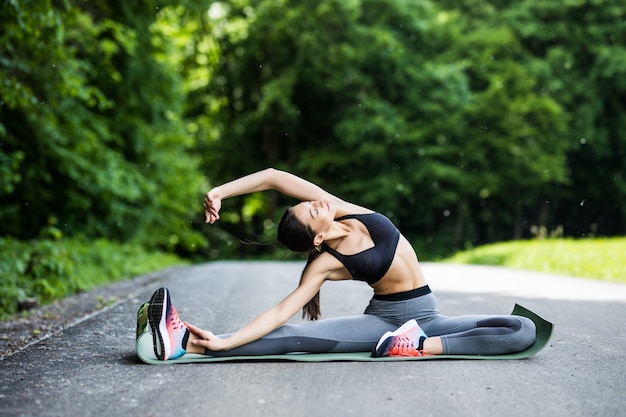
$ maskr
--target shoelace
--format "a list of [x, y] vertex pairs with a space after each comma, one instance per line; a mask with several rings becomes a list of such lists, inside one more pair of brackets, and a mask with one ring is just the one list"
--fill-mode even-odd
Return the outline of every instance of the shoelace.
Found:
[[417, 350], [417, 349], [412, 339], [405, 336], [399, 336], [393, 340], [391, 348], [389, 352], [389, 356], [424, 356], [424, 352]]
[[172, 330], [177, 330], [184, 327], [184, 326], [177, 313], [176, 309], [172, 305], [171, 310], [171, 314], [168, 315], [168, 317], [169, 323]]

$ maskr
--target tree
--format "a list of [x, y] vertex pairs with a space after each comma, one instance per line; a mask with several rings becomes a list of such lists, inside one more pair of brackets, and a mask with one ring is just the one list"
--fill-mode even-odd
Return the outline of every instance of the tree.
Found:
[[107, 237], [118, 240], [139, 239], [145, 244], [190, 250], [203, 244], [203, 239], [189, 227], [189, 221], [200, 206], [199, 187], [201, 180], [196, 159], [189, 151], [194, 145], [186, 136], [180, 116], [185, 95], [178, 89], [182, 81], [166, 63], [157, 61], [150, 26], [156, 17], [151, 2], [118, 2], [98, 1], [76, 5], [68, 1], [55, 3], [45, 1], [27, 3], [7, 2], [3, 5], [1, 42], [4, 50], [0, 68], [4, 82], [0, 88], [3, 104], [0, 120], [1, 150], [3, 177], [0, 190], [3, 200], [0, 218], [4, 233], [23, 238], [34, 238], [51, 226], [66, 234]]
[[545, 94], [553, 97], [571, 117], [565, 137], [571, 146], [571, 151], [567, 153], [569, 186], [561, 188], [556, 196], [560, 200], [552, 212], [551, 224], [565, 226], [565, 232], [573, 236], [626, 234], [626, 140], [622, 132], [626, 122], [626, 29], [623, 24], [626, 14], [622, 3], [614, 0], [547, 2], [525, 1], [506, 10], [506, 17], [525, 49], [535, 58], [535, 71], [540, 77], [538, 88]]
[[[555, 101], [536, 92], [537, 78], [523, 70], [524, 51], [510, 30], [501, 26], [488, 28], [479, 33], [457, 13], [441, 10], [429, 1], [396, 1], [374, 0], [355, 2], [329, 0], [310, 2], [250, 2], [224, 5], [222, 20], [216, 22], [220, 58], [210, 92], [222, 98], [216, 119], [222, 128], [211, 145], [219, 158], [212, 163], [213, 175], [240, 176], [242, 166], [253, 170], [268, 165], [283, 166], [324, 184], [342, 196], [376, 208], [392, 217], [408, 235], [448, 241], [452, 244], [513, 236], [512, 226], [499, 233], [476, 232], [478, 228], [500, 229], [501, 224], [520, 223], [521, 213], [507, 217], [485, 203], [485, 199], [508, 206], [512, 187], [536, 200], [546, 184], [559, 184], [565, 181], [564, 143], [557, 138], [563, 127], [563, 115]], [[492, 216], [485, 227], [469, 219]], [[480, 72], [487, 60], [491, 71]]]

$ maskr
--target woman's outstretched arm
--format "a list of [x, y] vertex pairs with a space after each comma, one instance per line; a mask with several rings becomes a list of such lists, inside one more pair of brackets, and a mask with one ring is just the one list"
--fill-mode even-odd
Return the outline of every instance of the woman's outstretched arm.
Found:
[[221, 208], [221, 200], [231, 197], [269, 190], [277, 191], [301, 201], [324, 200], [336, 205], [339, 210], [350, 212], [360, 212], [364, 209], [354, 204], [348, 203], [329, 193], [317, 185], [290, 173], [272, 168], [268, 168], [215, 187], [207, 193], [204, 202], [205, 217], [207, 223], [213, 223], [219, 219], [219, 212]]
[[227, 350], [249, 343], [262, 337], [284, 324], [300, 310], [320, 289], [330, 272], [325, 262], [318, 262], [309, 265], [305, 271], [302, 280], [297, 288], [277, 305], [265, 311], [245, 326], [225, 339], [219, 338], [211, 332], [203, 330], [195, 326], [185, 323], [192, 335], [189, 340], [190, 344], [214, 351]]

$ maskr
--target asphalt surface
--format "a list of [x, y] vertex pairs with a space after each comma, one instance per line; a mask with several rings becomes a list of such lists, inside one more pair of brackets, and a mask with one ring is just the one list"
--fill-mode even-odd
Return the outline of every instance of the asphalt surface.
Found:
[[[426, 263], [423, 267], [443, 314], [507, 314], [517, 302], [556, 324], [552, 339], [545, 349], [529, 359], [508, 361], [429, 361], [374, 363], [337, 362], [319, 363], [283, 362], [239, 362], [158, 366], [141, 364], [134, 352], [135, 313], [138, 307], [159, 286], [169, 287], [181, 318], [218, 333], [233, 331], [264, 309], [279, 301], [297, 285], [302, 262], [217, 262], [169, 271], [148, 280], [139, 276], [116, 304], [84, 319], [67, 328], [0, 361], [0, 416], [337, 416], [587, 416], [624, 416], [626, 405], [626, 335], [626, 286], [565, 277], [498, 268]], [[329, 282], [322, 289], [322, 310], [325, 317], [360, 314], [371, 296], [371, 290], [360, 282]]]

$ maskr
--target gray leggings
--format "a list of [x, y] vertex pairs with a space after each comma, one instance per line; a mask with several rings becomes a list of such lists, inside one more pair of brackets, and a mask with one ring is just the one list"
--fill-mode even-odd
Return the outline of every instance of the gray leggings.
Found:
[[438, 313], [435, 294], [427, 294], [401, 301], [383, 301], [373, 298], [363, 314], [358, 316], [325, 319], [296, 325], [288, 324], [282, 326], [260, 339], [228, 351], [216, 352], [206, 350], [205, 355], [216, 356], [267, 355], [294, 352], [303, 352], [318, 353], [371, 351], [383, 334], [388, 331], [393, 331], [410, 319], [415, 319], [428, 336], [441, 336], [444, 354], [501, 354], [521, 351], [533, 344], [535, 337], [535, 324], [525, 317], [508, 315], [500, 316], [475, 315], [469, 316], [447, 317]]

